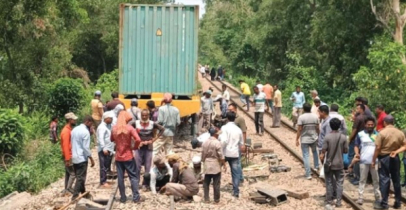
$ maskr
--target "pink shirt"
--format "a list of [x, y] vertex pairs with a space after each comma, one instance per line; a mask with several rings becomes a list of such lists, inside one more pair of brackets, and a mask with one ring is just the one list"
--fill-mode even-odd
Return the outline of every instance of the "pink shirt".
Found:
[[[116, 161], [128, 161], [132, 159], [133, 155], [132, 150], [137, 150], [141, 141], [139, 136], [137, 132], [131, 125], [127, 125], [127, 130], [130, 131], [126, 134], [120, 133], [122, 134], [117, 135], [117, 127], [113, 127], [111, 136], [111, 140], [116, 143]], [[133, 148], [131, 147], [132, 139], [132, 138], [135, 139], [135, 144]]]

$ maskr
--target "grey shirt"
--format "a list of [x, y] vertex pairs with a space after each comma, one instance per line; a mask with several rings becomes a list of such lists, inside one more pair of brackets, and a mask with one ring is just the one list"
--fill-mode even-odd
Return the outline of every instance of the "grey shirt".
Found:
[[318, 148], [321, 149], [322, 149], [323, 142], [325, 138], [332, 130], [329, 124], [332, 118], [328, 116], [327, 118], [322, 121], [321, 126], [320, 132], [318, 140]]
[[317, 131], [317, 127], [319, 126], [318, 118], [315, 114], [311, 113], [305, 113], [298, 118], [298, 122], [297, 125], [302, 126], [301, 137], [301, 143], [307, 144], [311, 144], [317, 141], [318, 137]]
[[[325, 156], [326, 160], [332, 160], [331, 170], [340, 170], [344, 169], [343, 156], [343, 154], [348, 152], [348, 143], [345, 135], [342, 134], [338, 132], [333, 132], [326, 135], [324, 140], [323, 143], [322, 149], [326, 151], [327, 155]], [[332, 157], [334, 152], [337, 148], [337, 150], [334, 157]], [[336, 148], [338, 139], [340, 139], [340, 143], [339, 141], [338, 146]]]
[[174, 136], [176, 131], [176, 127], [180, 124], [180, 116], [178, 108], [175, 107], [170, 104], [167, 104], [160, 107], [159, 106], [158, 113], [158, 123], [164, 127], [165, 129], [163, 136]]

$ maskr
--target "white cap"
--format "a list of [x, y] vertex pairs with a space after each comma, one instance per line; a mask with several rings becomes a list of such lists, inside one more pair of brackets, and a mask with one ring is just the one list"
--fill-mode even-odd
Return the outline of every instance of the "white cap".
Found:
[[104, 113], [102, 118], [104, 119], [109, 118], [114, 118], [114, 112], [111, 112], [109, 111]]
[[193, 164], [197, 164], [201, 163], [201, 157], [199, 156], [194, 156], [192, 160]]

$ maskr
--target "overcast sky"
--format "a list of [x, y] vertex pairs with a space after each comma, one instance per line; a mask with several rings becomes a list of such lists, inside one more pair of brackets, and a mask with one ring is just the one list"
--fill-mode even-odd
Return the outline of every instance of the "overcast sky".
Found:
[[205, 4], [203, 4], [203, 0], [176, 0], [176, 3], [181, 3], [185, 5], [199, 5], [199, 10], [200, 8], [199, 15], [201, 19], [202, 16], [205, 12]]

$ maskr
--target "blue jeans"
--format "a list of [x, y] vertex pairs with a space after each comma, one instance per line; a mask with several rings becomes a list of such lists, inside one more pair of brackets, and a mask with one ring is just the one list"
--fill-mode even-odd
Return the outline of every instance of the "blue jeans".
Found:
[[351, 163], [355, 155], [354, 146], [355, 148], [355, 140], [353, 141], [349, 144], [348, 158], [350, 163]]
[[106, 155], [102, 152], [104, 151], [99, 151], [101, 152], [98, 152], [99, 159], [100, 171], [100, 184], [102, 185], [106, 183], [107, 181], [107, 174], [108, 170], [110, 167], [112, 160], [112, 156], [110, 154]]
[[304, 164], [305, 168], [305, 173], [306, 177], [309, 177], [311, 173], [309, 158], [310, 154], [309, 151], [309, 147], [312, 151], [313, 155], [314, 167], [317, 168], [319, 167], [318, 157], [317, 146], [317, 141], [315, 142], [310, 144], [306, 143], [302, 143], [301, 146], [303, 157]]
[[248, 95], [242, 94], [240, 100], [241, 98], [242, 103], [247, 106], [247, 110], [249, 110], [250, 106], [250, 100], [249, 102], [250, 95]]
[[118, 182], [118, 186], [120, 193], [121, 198], [119, 199], [123, 202], [126, 201], [125, 187], [124, 182], [124, 171], [127, 171], [127, 173], [129, 177], [132, 191], [133, 201], [138, 201], [140, 198], [139, 189], [138, 191], [139, 185], [139, 180], [138, 182], [139, 177], [137, 177], [136, 172], [136, 164], [134, 159], [132, 159], [128, 161], [116, 161], [117, 170]]
[[241, 153], [240, 149], [239, 151], [239, 155], [238, 159], [239, 165], [239, 169], [241, 173], [240, 174], [240, 181], [241, 183], [244, 182], [244, 178], [242, 170], [241, 154]]
[[398, 155], [394, 158], [392, 158], [388, 155], [384, 156], [378, 156], [378, 158], [380, 166], [378, 170], [379, 176], [379, 184], [382, 197], [381, 206], [384, 207], [388, 207], [388, 201], [390, 185], [390, 180], [391, 178], [394, 186], [395, 196], [395, 206], [400, 206], [401, 204], [401, 196], [400, 173], [400, 160]]
[[235, 196], [239, 196], [239, 186], [241, 174], [241, 169], [239, 165], [239, 158], [237, 157], [234, 158], [230, 157], [225, 157], [225, 162], [226, 160], [229, 164], [231, 172], [232, 177], [233, 189], [233, 195]]
[[[406, 170], [406, 158], [404, 155], [402, 162], [403, 162], [404, 170], [405, 172]], [[406, 184], [406, 176], [405, 174], [404, 180], [404, 184]]]

